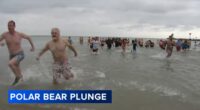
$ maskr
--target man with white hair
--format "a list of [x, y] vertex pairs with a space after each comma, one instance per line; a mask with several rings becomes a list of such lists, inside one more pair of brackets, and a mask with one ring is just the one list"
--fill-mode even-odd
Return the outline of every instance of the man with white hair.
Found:
[[51, 30], [52, 40], [48, 42], [39, 54], [37, 58], [35, 59], [39, 60], [42, 55], [47, 51], [49, 50], [52, 54], [54, 62], [53, 65], [53, 84], [58, 84], [58, 83], [57, 79], [61, 77], [61, 74], [67, 80], [73, 77], [73, 73], [72, 75], [68, 62], [68, 58], [66, 50], [66, 46], [67, 47], [73, 51], [75, 56], [77, 56], [77, 53], [75, 49], [72, 45], [69, 44], [67, 39], [62, 39], [60, 36], [60, 32], [58, 28], [54, 28]]

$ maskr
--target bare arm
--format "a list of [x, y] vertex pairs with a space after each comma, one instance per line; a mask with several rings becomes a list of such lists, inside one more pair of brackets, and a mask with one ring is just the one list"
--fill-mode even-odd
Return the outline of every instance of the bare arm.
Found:
[[36, 59], [37, 60], [39, 60], [42, 55], [47, 51], [49, 50], [49, 49], [48, 42], [38, 55]]
[[3, 44], [1, 41], [5, 40], [4, 39], [3, 35], [0, 35], [0, 42], [0, 46], [4, 46], [4, 42]]
[[69, 44], [67, 40], [65, 40], [66, 45], [74, 52], [74, 56], [77, 56], [77, 52], [75, 48], [70, 44]]
[[174, 40], [173, 42], [173, 46], [176, 46], [176, 42]]
[[26, 39], [27, 40], [28, 40], [31, 45], [31, 51], [34, 51], [35, 49], [34, 45], [32, 41], [31, 37], [28, 36], [24, 34], [22, 34], [22, 38]]

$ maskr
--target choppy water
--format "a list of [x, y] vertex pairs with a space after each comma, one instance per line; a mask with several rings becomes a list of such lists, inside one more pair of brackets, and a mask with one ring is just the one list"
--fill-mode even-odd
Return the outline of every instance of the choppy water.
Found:
[[[41, 49], [50, 38], [51, 37], [35, 37], [33, 40], [36, 46], [36, 52], [30, 52], [28, 43], [25, 40], [23, 45], [26, 55], [25, 59], [21, 64], [24, 77], [24, 82], [15, 87], [9, 86], [14, 78], [13, 74], [7, 65], [8, 59], [8, 52], [6, 47], [0, 48], [0, 76], [0, 110], [23, 110], [21, 109], [38, 110], [42, 109], [51, 110], [59, 109], [62, 110], [114, 110], [188, 110], [200, 110], [200, 55], [200, 49], [199, 47], [186, 52], [174, 52], [171, 58], [167, 59], [165, 57], [165, 51], [161, 50], [157, 45], [154, 49], [139, 48], [136, 54], [130, 53], [131, 47], [129, 47], [128, 51], [124, 54], [121, 53], [121, 49], [114, 48], [110, 50], [105, 49], [101, 50], [99, 55], [92, 55], [86, 42], [86, 38], [84, 45], [81, 45], [77, 42], [74, 44], [77, 50], [79, 55], [76, 59], [70, 51], [69, 52], [70, 63], [72, 66], [72, 70], [76, 77], [73, 80], [67, 81], [62, 80], [61, 84], [57, 86], [53, 86], [52, 83], [51, 67], [52, 59], [50, 52], [48, 52], [42, 57], [40, 62], [36, 61], [35, 58]], [[111, 89], [113, 92], [113, 104], [44, 104], [9, 105], [7, 102], [7, 89], [76, 89]]]

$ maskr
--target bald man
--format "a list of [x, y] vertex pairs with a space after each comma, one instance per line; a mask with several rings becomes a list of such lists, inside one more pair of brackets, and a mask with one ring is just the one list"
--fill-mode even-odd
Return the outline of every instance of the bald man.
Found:
[[[21, 42], [23, 38], [24, 39], [28, 40], [31, 45], [31, 49], [29, 50], [34, 51], [34, 46], [30, 37], [22, 33], [15, 31], [15, 22], [12, 20], [8, 22], [8, 32], [4, 32], [0, 37], [0, 42], [3, 40], [5, 40], [6, 43], [8, 48], [10, 60], [9, 61], [9, 66], [14, 74], [15, 75], [15, 79], [13, 83], [11, 84], [14, 85], [18, 83], [21, 78], [22, 80], [23, 75], [22, 75], [20, 67], [20, 63], [24, 58], [25, 56], [23, 50], [21, 46]], [[4, 44], [0, 43], [2, 45]]]
[[42, 55], [47, 51], [49, 50], [52, 54], [54, 62], [53, 65], [53, 84], [58, 84], [58, 78], [62, 77], [61, 76], [61, 75], [67, 80], [73, 77], [73, 73], [72, 75], [68, 62], [68, 58], [66, 50], [66, 46], [67, 47], [73, 51], [75, 56], [77, 56], [77, 53], [75, 49], [72, 45], [69, 44], [67, 39], [62, 39], [60, 36], [60, 32], [58, 28], [54, 28], [51, 30], [52, 40], [48, 42], [47, 43], [40, 53], [36, 59], [39, 60]]

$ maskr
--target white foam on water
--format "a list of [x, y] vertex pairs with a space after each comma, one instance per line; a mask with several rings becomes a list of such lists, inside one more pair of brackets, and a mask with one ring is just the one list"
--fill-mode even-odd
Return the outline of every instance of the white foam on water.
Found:
[[81, 79], [81, 78], [84, 74], [84, 70], [80, 68], [74, 67], [72, 67], [71, 71], [74, 76], [74, 78], [75, 80], [80, 79]]
[[166, 55], [166, 53], [165, 52], [161, 52], [155, 55], [149, 57], [155, 59], [159, 60], [163, 60], [176, 61], [182, 61], [185, 59], [181, 59], [181, 57], [180, 56], [173, 53], [172, 53], [171, 57], [167, 58]]
[[126, 53], [131, 53], [132, 50], [126, 50]]
[[[31, 81], [29, 80], [36, 81], [37, 83], [40, 82], [51, 82], [53, 77], [52, 66], [52, 64], [51, 63], [47, 64], [46, 64], [42, 62], [41, 62], [38, 64], [33, 65], [28, 68], [26, 68], [23, 72], [24, 81], [26, 82]], [[75, 77], [71, 79], [73, 80], [77, 80], [82, 78], [81, 77], [85, 74], [82, 73], [84, 73], [83, 69], [75, 67], [71, 67], [71, 65], [68, 65], [72, 68], [71, 71], [74, 76]], [[63, 78], [64, 80], [63, 76], [60, 77], [62, 78], [58, 80], [62, 81]]]
[[146, 91], [146, 88], [143, 86], [137, 83], [139, 82], [135, 81], [131, 81], [130, 84], [134, 86], [141, 91]]
[[95, 72], [96, 74], [95, 73], [96, 77], [103, 78], [107, 77], [106, 76], [105, 73], [104, 73], [100, 71], [97, 71]]
[[37, 64], [30, 66], [31, 67], [25, 69], [22, 73], [23, 73], [23, 79], [26, 83], [27, 82], [31, 80], [38, 82], [47, 82], [51, 81], [52, 77], [52, 73], [51, 70], [52, 70], [50, 66], [46, 65], [47, 64], [39, 63], [41, 64]]
[[72, 69], [71, 70], [74, 76], [74, 78], [72, 79], [77, 80], [83, 80], [87, 79], [87, 80], [95, 78], [105, 78], [106, 77], [105, 73], [97, 70], [98, 71], [92, 72], [88, 72], [83, 69], [82, 69], [78, 67], [72, 67]]
[[183, 95], [179, 90], [166, 87], [158, 85], [155, 85], [153, 84], [148, 86], [153, 89], [153, 92], [160, 93], [165, 96], [181, 96], [182, 98]]
[[156, 59], [162, 59], [160, 60], [165, 59], [166, 59], [166, 53], [165, 52], [161, 52], [157, 54], [149, 57]]
[[123, 53], [121, 52], [125, 53], [131, 53], [132, 50], [130, 49], [128, 49], [124, 52], [123, 51], [122, 49], [118, 49], [114, 52]]
[[177, 89], [175, 89], [168, 87], [160, 85], [154, 84], [141, 84], [136, 81], [131, 81], [127, 84], [125, 85], [132, 86], [133, 86], [141, 91], [145, 91], [149, 90], [153, 92], [158, 93], [161, 95], [166, 96], [180, 96], [181, 98], [185, 98], [186, 96], [185, 94], [181, 93], [181, 91]]

